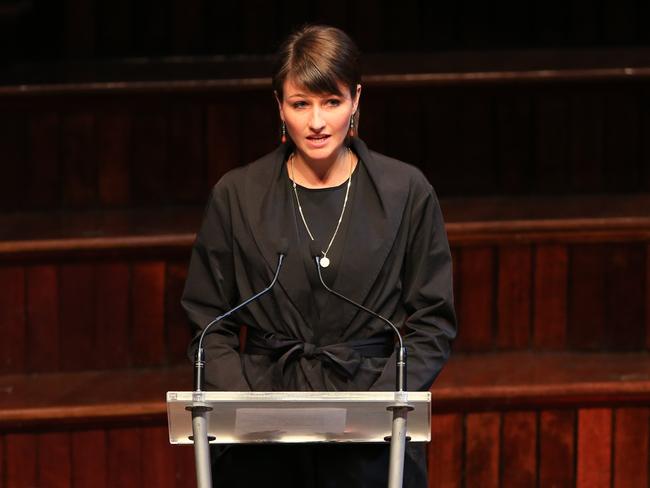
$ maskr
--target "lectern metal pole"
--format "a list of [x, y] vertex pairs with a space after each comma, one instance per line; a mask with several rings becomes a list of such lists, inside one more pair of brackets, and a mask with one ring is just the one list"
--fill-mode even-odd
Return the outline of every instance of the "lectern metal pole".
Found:
[[208, 412], [213, 409], [205, 403], [195, 402], [188, 408], [192, 413], [192, 424], [196, 471], [197, 483], [197, 488], [212, 488], [212, 482], [208, 430]]
[[407, 427], [407, 418], [408, 412], [414, 410], [414, 407], [408, 403], [408, 394], [405, 390], [395, 392], [395, 402], [386, 408], [393, 413], [389, 465], [388, 488], [402, 488], [403, 482], [403, 473], [406, 442], [410, 439], [406, 437]]

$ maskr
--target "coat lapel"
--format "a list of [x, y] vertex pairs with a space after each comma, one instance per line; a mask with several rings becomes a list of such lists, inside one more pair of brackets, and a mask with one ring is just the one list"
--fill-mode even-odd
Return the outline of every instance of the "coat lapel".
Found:
[[250, 233], [253, 237], [259, 251], [269, 267], [271, 273], [276, 269], [278, 261], [278, 252], [282, 239], [288, 239], [288, 250], [278, 282], [307, 324], [315, 324], [315, 316], [307, 286], [309, 282], [301, 252], [299, 239], [289, 185], [283, 173], [283, 167], [289, 147], [285, 143], [268, 155], [249, 166], [246, 178], [245, 194], [243, 201]]
[[[333, 289], [359, 303], [365, 304], [372, 308], [372, 304], [364, 303], [380, 271], [385, 264], [399, 229], [408, 196], [408, 187], [398, 175], [384, 172], [380, 162], [376, 158], [376, 153], [371, 153], [363, 141], [357, 138], [352, 138], [352, 146], [367, 171], [369, 178], [360, 178], [351, 212], [342, 255], [340, 269], [334, 282]], [[342, 326], [345, 330], [358, 311], [351, 307], [345, 307]], [[322, 322], [328, 321], [328, 314], [321, 317]], [[330, 313], [335, 313], [336, 309], [329, 306]]]

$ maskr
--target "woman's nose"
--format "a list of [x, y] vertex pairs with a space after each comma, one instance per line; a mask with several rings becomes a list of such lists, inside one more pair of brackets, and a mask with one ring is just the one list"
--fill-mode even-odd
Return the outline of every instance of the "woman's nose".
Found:
[[312, 111], [309, 123], [311, 130], [318, 131], [322, 130], [325, 126], [325, 122], [322, 116], [321, 110], [316, 106]]

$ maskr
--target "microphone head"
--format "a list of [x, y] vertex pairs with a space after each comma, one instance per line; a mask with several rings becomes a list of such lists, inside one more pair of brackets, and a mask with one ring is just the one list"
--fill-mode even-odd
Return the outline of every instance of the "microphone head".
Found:
[[311, 241], [310, 242], [310, 253], [312, 257], [316, 258], [320, 258], [322, 253], [320, 244], [317, 240], [313, 240]]
[[277, 253], [286, 256], [288, 251], [289, 245], [288, 238], [284, 237], [279, 240], [277, 248]]

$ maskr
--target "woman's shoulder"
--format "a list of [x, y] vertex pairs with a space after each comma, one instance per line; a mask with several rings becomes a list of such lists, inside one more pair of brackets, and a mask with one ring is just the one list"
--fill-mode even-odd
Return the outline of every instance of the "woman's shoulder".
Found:
[[231, 169], [222, 175], [213, 187], [213, 192], [228, 192], [241, 190], [250, 179], [268, 182], [275, 169], [274, 161], [275, 163], [281, 155], [277, 149], [251, 162]]
[[376, 169], [381, 178], [385, 178], [404, 188], [407, 187], [428, 192], [432, 191], [432, 185], [422, 171], [416, 166], [412, 164], [377, 152], [369, 149], [369, 154], [372, 159], [372, 164], [376, 166]]

